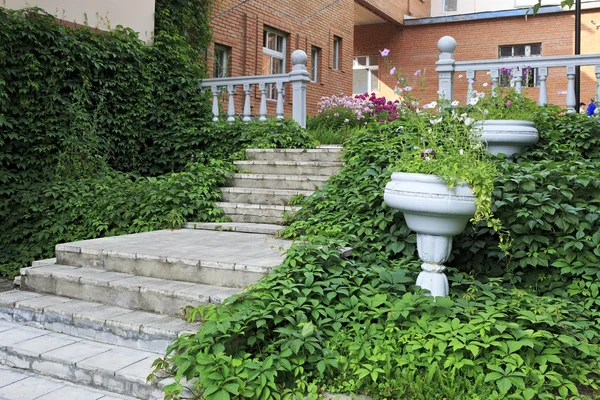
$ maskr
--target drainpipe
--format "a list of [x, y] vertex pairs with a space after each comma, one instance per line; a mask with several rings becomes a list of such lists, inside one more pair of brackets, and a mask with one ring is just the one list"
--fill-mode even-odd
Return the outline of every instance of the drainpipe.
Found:
[[[577, 55], [581, 54], [581, 0], [576, 0], [575, 19], [575, 43], [574, 54]], [[581, 101], [580, 96], [580, 66], [576, 66], [575, 79], [575, 86], [576, 110], [578, 113], [579, 105]]]

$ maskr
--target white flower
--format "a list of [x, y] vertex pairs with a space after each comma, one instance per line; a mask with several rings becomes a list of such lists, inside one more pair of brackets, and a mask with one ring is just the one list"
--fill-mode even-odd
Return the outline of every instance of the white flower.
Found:
[[477, 97], [482, 98], [486, 97], [485, 96], [485, 93], [483, 92], [478, 92], [477, 95]]
[[465, 125], [470, 126], [474, 121], [474, 119], [469, 117], [465, 118], [464, 121]]
[[489, 111], [488, 109], [484, 109], [483, 111], [484, 115], [488, 115]]
[[455, 100], [451, 102], [451, 106], [456, 107], [460, 105], [458, 104], [460, 104], [458, 100]]
[[482, 85], [483, 87], [487, 87], [488, 85], [487, 81], [486, 83], [485, 81]]
[[430, 123], [433, 125], [440, 123], [442, 121], [442, 117], [438, 117], [440, 118], [430, 120]]
[[459, 152], [460, 155], [462, 156], [464, 153], [463, 149], [460, 149]]
[[468, 105], [476, 105], [478, 103], [479, 99], [479, 98], [475, 96], [476, 97], [471, 97], [468, 102]]
[[462, 73], [461, 75], [460, 73], [458, 76], [459, 79], [462, 79], [463, 77]]
[[395, 95], [396, 94], [399, 95], [403, 92], [403, 88], [397, 87], [395, 87], [393, 91]]

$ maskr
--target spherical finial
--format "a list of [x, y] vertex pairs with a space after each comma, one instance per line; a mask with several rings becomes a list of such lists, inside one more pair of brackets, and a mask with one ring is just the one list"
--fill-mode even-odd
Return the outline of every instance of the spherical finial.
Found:
[[307, 59], [307, 55], [304, 51], [300, 50], [296, 50], [292, 53], [291, 58], [292, 64], [295, 65], [299, 64], [306, 65]]
[[441, 38], [440, 38], [437, 45], [439, 51], [443, 53], [453, 53], [456, 48], [457, 44], [456, 40], [453, 37], [449, 36], [445, 36]]

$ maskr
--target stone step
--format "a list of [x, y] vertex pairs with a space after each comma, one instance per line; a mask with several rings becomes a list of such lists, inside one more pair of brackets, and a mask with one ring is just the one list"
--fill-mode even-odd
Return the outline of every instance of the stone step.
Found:
[[237, 173], [227, 180], [227, 185], [231, 187], [261, 188], [283, 190], [303, 190], [312, 191], [322, 187], [329, 178], [328, 176], [312, 175], [306, 175], [302, 176], [298, 175], [263, 174]]
[[271, 205], [264, 205], [244, 203], [235, 203], [219, 202], [215, 204], [223, 210], [226, 216], [231, 218], [232, 222], [245, 223], [283, 224], [285, 222], [284, 213], [293, 213], [299, 210], [301, 207]]
[[89, 388], [69, 382], [44, 376], [19, 369], [4, 366], [0, 366], [0, 399], [7, 400], [26, 400], [30, 399], [47, 400], [137, 400], [137, 398], [128, 396], [120, 395], [103, 390]]
[[333, 147], [310, 149], [246, 149], [246, 156], [248, 160], [260, 160], [283, 161], [310, 161], [333, 162], [340, 161], [341, 156], [342, 146]]
[[241, 291], [240, 289], [219, 287], [195, 283], [154, 278], [109, 271], [97, 268], [78, 267], [56, 264], [48, 264], [35, 267], [29, 267], [21, 270], [22, 282], [22, 289], [99, 303], [136, 310], [173, 315], [178, 315], [184, 307], [220, 303], [226, 298]]
[[14, 290], [7, 292], [0, 293], [0, 320], [18, 323], [24, 325], [39, 328], [80, 338], [137, 349], [158, 352], [164, 352], [171, 341], [181, 333], [196, 332], [200, 324], [188, 324], [183, 319], [170, 316], [126, 309], [95, 302], [86, 301], [27, 291]]
[[220, 188], [223, 202], [238, 203], [264, 204], [271, 205], [288, 205], [291, 198], [298, 195], [309, 196], [314, 192], [312, 191], [298, 190], [283, 190], [275, 189], [253, 188], [225, 187]]
[[207, 223], [187, 222], [183, 224], [183, 228], [190, 229], [212, 230], [233, 232], [256, 233], [271, 235], [277, 235], [282, 228], [282, 225], [271, 224], [249, 223], [233, 223], [229, 222], [225, 223]]
[[[146, 379], [152, 370], [151, 365], [161, 354], [140, 350], [136, 350], [113, 345], [99, 343], [66, 335], [4, 321], [0, 321], [0, 365], [26, 370], [32, 373], [67, 381], [93, 388], [140, 399], [163, 399], [162, 387], [173, 380], [165, 379], [153, 384], [146, 383]], [[0, 381], [7, 378], [3, 374]]]
[[242, 171], [255, 174], [269, 174], [292, 175], [315, 175], [328, 176], [335, 175], [343, 164], [340, 162], [328, 162], [306, 161], [275, 161], [253, 160], [245, 160], [243, 161], [234, 161], [234, 164]]
[[283, 253], [291, 245], [291, 241], [279, 239], [263, 234], [235, 232], [226, 232], [190, 229], [164, 230], [128, 235], [87, 240], [57, 245], [55, 251], [58, 263], [64, 265], [93, 267], [111, 271], [149, 277], [224, 287], [241, 288], [254, 283], [270, 272], [272, 267], [281, 264], [284, 258]]

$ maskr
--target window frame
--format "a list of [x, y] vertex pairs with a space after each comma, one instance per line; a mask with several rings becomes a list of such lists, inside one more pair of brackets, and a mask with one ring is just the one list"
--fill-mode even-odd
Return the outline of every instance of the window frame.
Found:
[[[379, 73], [377, 72], [377, 87], [375, 90], [371, 90], [372, 86], [372, 76], [371, 71], [375, 71], [379, 71], [379, 55], [375, 54], [368, 55], [364, 55], [356, 56], [353, 59], [353, 94], [373, 93], [378, 93], [380, 80]], [[366, 92], [354, 93], [354, 70], [365, 70], [368, 72], [367, 77], [367, 83], [368, 89]], [[366, 65], [361, 65], [357, 63], [357, 59], [362, 57], [366, 57]], [[372, 57], [376, 57], [377, 62], [372, 64], [371, 61]]]
[[[498, 45], [498, 59], [511, 59], [518, 60], [525, 57], [542, 57], [542, 42], [536, 42], [534, 43], [526, 43], [507, 45]], [[528, 71], [527, 76], [523, 76], [522, 85], [524, 87], [539, 87], [539, 76], [537, 68], [530, 68]], [[500, 70], [499, 79], [498, 83], [499, 87], [510, 87], [512, 83], [512, 78], [511, 73]], [[511, 56], [502, 56], [502, 51], [510, 48], [511, 52]], [[531, 54], [532, 49], [534, 46], [539, 47], [539, 54]], [[523, 55], [514, 55], [517, 53], [516, 49], [523, 47]], [[529, 46], [529, 52], [527, 49]]]
[[[227, 46], [221, 44], [215, 43], [213, 53], [213, 78], [219, 78], [226, 77], [230, 76], [229, 69], [230, 65], [229, 60], [231, 56], [231, 48]], [[220, 69], [221, 74], [216, 73]], [[219, 68], [217, 70], [217, 64], [219, 64]], [[220, 52], [222, 55], [218, 56]]]
[[[271, 73], [268, 75], [274, 75], [273, 70], [273, 59], [281, 60], [281, 73], [285, 73], [286, 69], [287, 40], [288, 34], [279, 30], [266, 26], [263, 29], [263, 55], [266, 55], [270, 57], [270, 69]], [[274, 49], [269, 49], [268, 44], [270, 35], [275, 35], [276, 39], [275, 41], [277, 44], [277, 38], [281, 38], [281, 51]], [[277, 100], [276, 84], [267, 84], [267, 100]], [[275, 47], [277, 47], [276, 43]]]
[[311, 46], [311, 62], [310, 77], [311, 81], [315, 83], [319, 82], [320, 65], [321, 57], [321, 48], [315, 46]]
[[334, 35], [333, 38], [332, 59], [332, 69], [335, 70], [340, 70], [341, 49], [342, 43], [342, 39], [340, 36]]
[[442, 3], [442, 9], [444, 13], [455, 12], [457, 12], [458, 8], [458, 0], [451, 0], [454, 4], [454, 5], [453, 9], [449, 9], [448, 4], [449, 0], [443, 0]]

